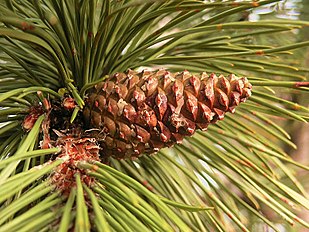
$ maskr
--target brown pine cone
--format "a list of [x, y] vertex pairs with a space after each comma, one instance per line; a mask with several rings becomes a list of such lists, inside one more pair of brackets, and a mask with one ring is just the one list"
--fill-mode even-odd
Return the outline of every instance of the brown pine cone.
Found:
[[145, 71], [139, 73], [128, 69], [127, 73], [116, 73], [103, 82], [98, 84], [88, 92], [88, 96], [83, 114], [91, 135], [97, 138], [103, 149], [102, 156], [112, 156], [119, 159], [136, 157], [143, 153], [153, 153], [164, 147], [168, 147], [183, 140], [184, 136], [193, 135], [196, 129], [206, 130], [208, 125], [224, 118], [225, 112], [234, 112], [236, 106], [245, 101], [251, 94], [251, 85], [245, 77], [239, 78], [232, 74], [225, 78], [222, 74], [218, 77], [214, 74], [191, 75], [188, 71], [173, 74], [165, 70], [155, 72]]

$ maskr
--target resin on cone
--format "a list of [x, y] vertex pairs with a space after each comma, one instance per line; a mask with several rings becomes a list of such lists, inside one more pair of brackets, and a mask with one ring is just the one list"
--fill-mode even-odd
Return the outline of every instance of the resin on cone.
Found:
[[197, 129], [206, 130], [208, 125], [224, 118], [226, 112], [234, 112], [236, 106], [245, 101], [251, 94], [251, 85], [245, 77], [237, 77], [233, 74], [226, 77], [203, 73], [199, 75], [194, 75], [186, 71], [179, 73], [171, 73], [165, 70], [154, 72], [149, 71], [137, 72], [129, 70], [125, 73], [116, 73], [103, 82], [99, 83], [88, 92], [87, 103], [83, 113], [91, 136], [97, 138], [102, 148], [102, 156], [112, 156], [119, 159], [136, 157], [143, 153], [151, 154], [164, 147], [168, 147], [176, 143], [180, 143], [185, 136], [193, 135]]

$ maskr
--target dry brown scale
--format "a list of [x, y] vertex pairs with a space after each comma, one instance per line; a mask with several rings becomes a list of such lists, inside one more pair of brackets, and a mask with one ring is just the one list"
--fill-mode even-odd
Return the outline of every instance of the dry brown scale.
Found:
[[79, 174], [82, 182], [88, 186], [91, 186], [94, 181], [94, 178], [89, 176], [86, 170], [79, 168], [78, 165], [79, 162], [91, 162], [100, 161], [99, 154], [99, 147], [96, 143], [95, 138], [76, 138], [69, 136], [64, 137], [60, 137], [56, 142], [55, 146], [61, 148], [61, 152], [57, 157], [57, 159], [64, 159], [65, 161], [55, 168], [51, 174], [50, 178], [53, 184], [66, 196], [68, 196], [72, 188], [76, 187], [76, 183], [75, 179], [77, 174]]
[[89, 137], [94, 137], [99, 141], [102, 151], [101, 158], [111, 156], [119, 159], [136, 157], [144, 153], [153, 153], [164, 147], [168, 147], [183, 140], [184, 136], [191, 136], [197, 129], [206, 130], [208, 125], [224, 118], [226, 112], [234, 112], [236, 106], [245, 101], [251, 94], [252, 86], [245, 77], [239, 78], [232, 74], [226, 77], [203, 73], [199, 75], [193, 75], [186, 71], [179, 73], [171, 73], [165, 70], [160, 70], [156, 72], [147, 71], [139, 72], [129, 70], [125, 73], [116, 73], [103, 82], [99, 83], [88, 92], [88, 96], [83, 113], [86, 124], [89, 128], [88, 133]]

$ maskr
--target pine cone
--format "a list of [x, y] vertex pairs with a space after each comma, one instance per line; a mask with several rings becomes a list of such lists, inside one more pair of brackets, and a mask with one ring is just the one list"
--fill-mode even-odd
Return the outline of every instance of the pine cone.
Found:
[[105, 81], [98, 84], [88, 92], [87, 103], [83, 113], [91, 134], [99, 140], [103, 149], [103, 156], [112, 156], [119, 159], [136, 157], [143, 153], [153, 153], [164, 147], [168, 147], [183, 140], [184, 136], [191, 136], [197, 129], [206, 130], [208, 125], [224, 118], [225, 112], [234, 112], [236, 106], [245, 101], [251, 94], [251, 85], [245, 77], [239, 78], [232, 74], [225, 78], [222, 74], [218, 77], [214, 74], [203, 73], [198, 76], [191, 74], [187, 71], [173, 74], [165, 70], [155, 72], [145, 71], [139, 73], [130, 70], [125, 73], [117, 73], [111, 76]]

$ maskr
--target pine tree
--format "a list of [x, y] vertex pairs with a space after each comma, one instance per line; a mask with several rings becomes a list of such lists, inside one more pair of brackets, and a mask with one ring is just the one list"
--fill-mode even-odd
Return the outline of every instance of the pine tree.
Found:
[[0, 231], [219, 231], [261, 231], [263, 227], [279, 231], [278, 224], [290, 231], [293, 225], [297, 230], [309, 228], [309, 223], [301, 217], [299, 211], [309, 209], [308, 194], [303, 184], [306, 180], [296, 177], [297, 170], [308, 172], [308, 166], [294, 161], [282, 147], [296, 148], [282, 126], [284, 121], [291, 120], [306, 123], [309, 118], [309, 109], [288, 99], [298, 94], [309, 95], [308, 68], [302, 66], [301, 59], [291, 52], [308, 47], [309, 41], [299, 41], [299, 34], [309, 23], [305, 21], [284, 19], [249, 21], [248, 16], [256, 9], [279, 9], [284, 3], [278, 0], [219, 1], [151, 0], [105, 1], [55, 0], [33, 1], [1, 0], [0, 5]]

